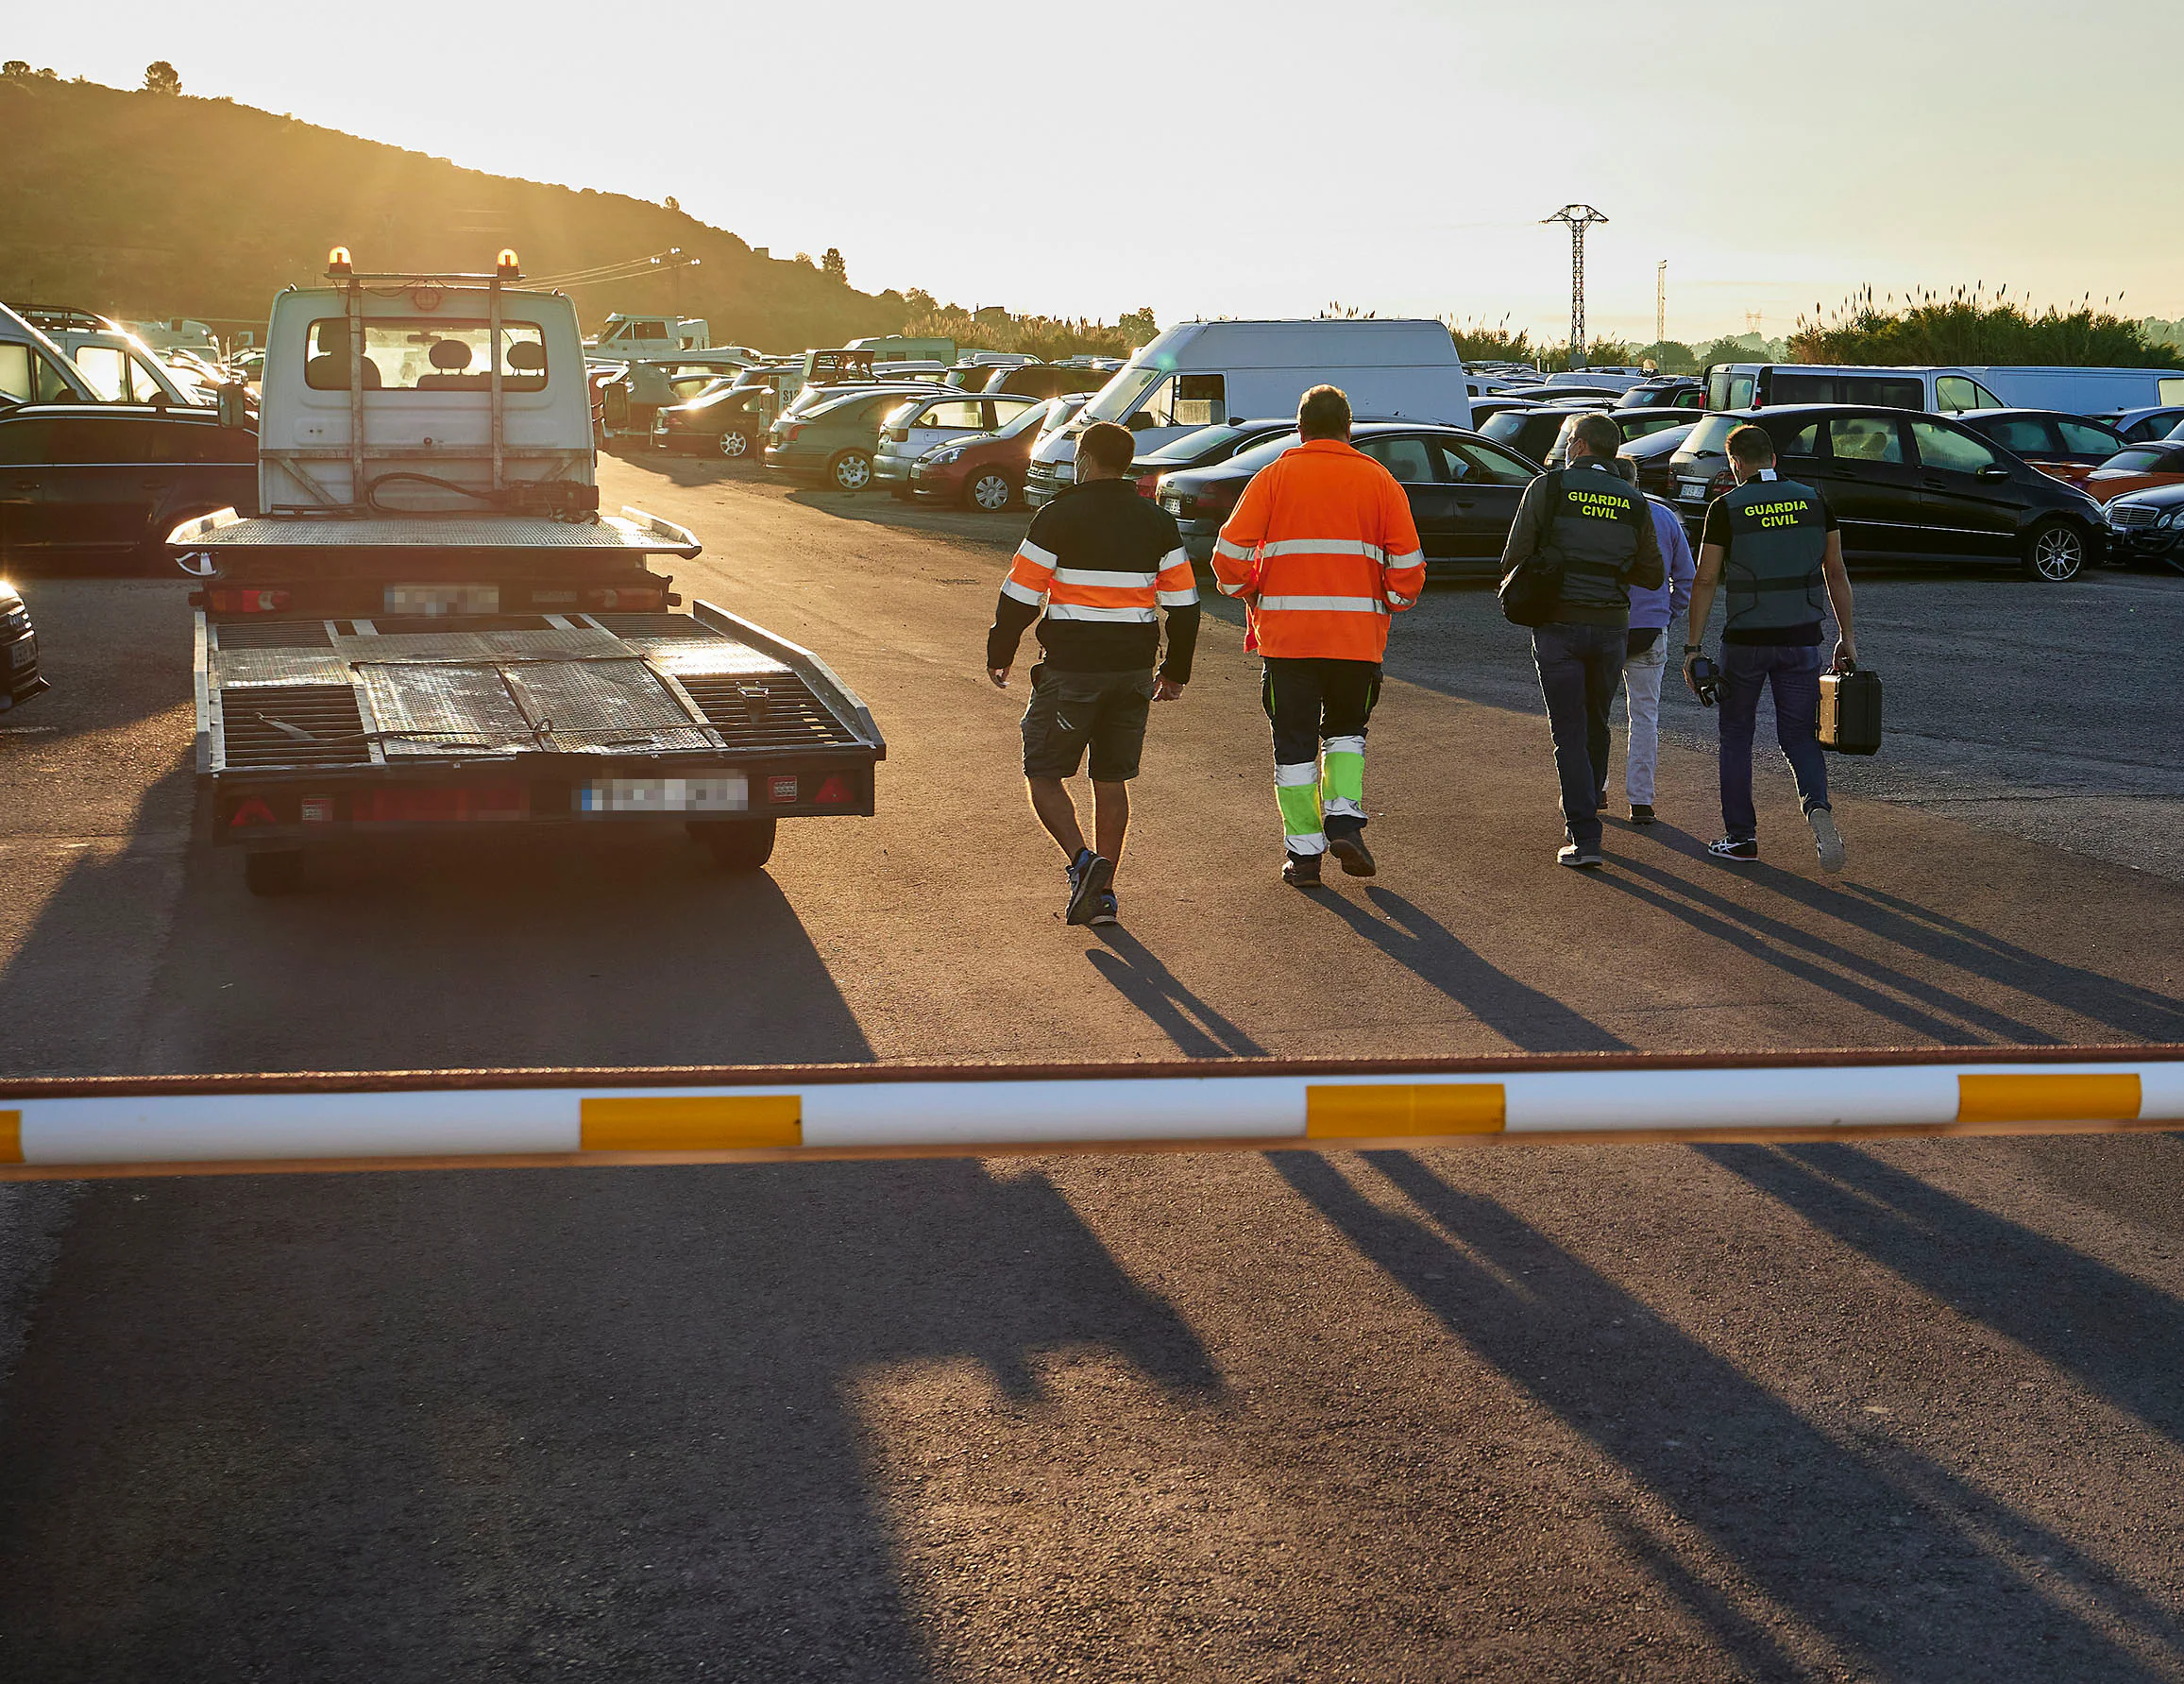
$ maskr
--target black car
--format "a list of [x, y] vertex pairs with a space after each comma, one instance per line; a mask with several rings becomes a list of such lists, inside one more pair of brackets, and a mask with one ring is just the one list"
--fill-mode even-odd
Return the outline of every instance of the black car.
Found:
[[[1409, 500], [1430, 571], [1464, 566], [1497, 567], [1524, 488], [1541, 470], [1538, 465], [1473, 432], [1443, 425], [1392, 421], [1354, 425], [1350, 442], [1362, 452], [1381, 463], [1401, 485]], [[1179, 522], [1188, 553], [1198, 562], [1209, 559], [1220, 528], [1257, 472], [1299, 443], [1294, 428], [1212, 467], [1169, 473], [1160, 484], [1159, 502]]]
[[2140, 561], [2158, 562], [2184, 572], [2184, 483], [2150, 487], [2117, 498], [2106, 506], [2111, 559], [2125, 563]]
[[0, 581], [0, 711], [8, 710], [50, 687], [40, 672], [38, 639], [21, 595], [4, 581]]
[[163, 561], [165, 538], [184, 519], [230, 507], [248, 516], [258, 509], [257, 436], [249, 428], [222, 425], [217, 412], [112, 404], [31, 404], [0, 411], [0, 567], [39, 571], [93, 560]]
[[[1669, 408], [1642, 408], [1638, 409], [1598, 411], [1620, 434], [1619, 448], [1663, 432], [1685, 431], [1700, 417], [1693, 412]], [[1541, 458], [1549, 468], [1566, 466], [1568, 437], [1582, 412], [1565, 417], [1553, 442]]]
[[1215, 466], [1263, 441], [1284, 434], [1295, 434], [1295, 423], [1293, 418], [1233, 421], [1201, 428], [1175, 439], [1136, 459], [1131, 470], [1143, 494], [1155, 495], [1157, 480], [1164, 474]]
[[720, 455], [732, 460], [746, 458], [762, 450], [776, 397], [771, 385], [741, 384], [712, 389], [686, 402], [659, 410], [654, 417], [652, 438], [654, 447], [671, 453]]
[[1642, 383], [1623, 394], [1617, 407], [1624, 409], [1665, 408], [1702, 411], [1705, 406], [1706, 389], [1703, 382], [1692, 377], [1666, 377]]
[[1500, 393], [1488, 396], [1474, 397], [1470, 400], [1472, 425], [1475, 430], [1483, 427], [1484, 423], [1496, 416], [1516, 410], [1540, 408], [1540, 400]]
[[1981, 436], [2036, 466], [2054, 462], [2096, 468], [2126, 445], [2121, 434], [2108, 424], [2071, 413], [2037, 409], [2006, 408], [1962, 411], [1953, 418]]
[[1589, 413], [1601, 413], [1597, 405], [1544, 404], [1523, 410], [1506, 410], [1477, 425], [1480, 433], [1485, 437], [1532, 460], [1544, 462], [1556, 444], [1566, 424], [1577, 416]]
[[1673, 477], [1671, 468], [1673, 457], [1701, 417], [1682, 411], [1679, 419], [1671, 425], [1625, 442], [1617, 455], [1635, 464], [1639, 487], [1649, 495], [1666, 500], [1673, 496]]
[[2127, 410], [2115, 417], [2114, 425], [2125, 439], [2131, 443], [2145, 443], [2176, 436], [2184, 427], [2184, 406], [2168, 405]]
[[1708, 414], [1698, 422], [1671, 461], [1676, 506], [1694, 528], [1710, 502], [1733, 487], [1724, 444], [1737, 426], [1757, 423], [1774, 438], [1780, 474], [1820, 489], [1839, 519], [1846, 555], [1901, 563], [1961, 564], [2017, 562], [2030, 577], [2058, 582], [2074, 578], [2101, 554], [2106, 528], [2093, 500], [1947, 417], [1902, 409], [1851, 405], [1797, 405]]

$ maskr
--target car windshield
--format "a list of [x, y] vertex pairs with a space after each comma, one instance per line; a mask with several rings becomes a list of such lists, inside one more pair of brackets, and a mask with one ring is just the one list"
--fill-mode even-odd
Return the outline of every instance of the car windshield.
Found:
[[1150, 452], [1140, 460], [1149, 463], [1193, 463], [1250, 434], [1254, 430], [1223, 424], [1195, 430]]
[[1255, 472], [1270, 464], [1301, 443], [1298, 434], [1288, 432], [1233, 456], [1224, 466], [1247, 469]]
[[1726, 415], [1712, 415], [1696, 423], [1684, 444], [1684, 451], [1692, 454], [1718, 454], [1723, 452], [1728, 435], [1739, 425], [1744, 424], [1741, 417]]
[[1014, 438], [1026, 433], [1039, 430], [1050, 415], [1050, 404], [1040, 403], [1029, 406], [995, 431], [995, 436], [1002, 438]]
[[1686, 440], [1694, 429], [1694, 422], [1685, 421], [1626, 443], [1618, 453], [1639, 459], [1645, 459], [1671, 453]]
[[2105, 473], [2140, 473], [2153, 471], [2159, 468], [2167, 452], [2159, 450], [2132, 449], [2117, 452], [2103, 463], [2099, 471]]
[[1540, 414], [1536, 409], [1527, 408], [1501, 412], [1489, 418], [1480, 429], [1482, 435], [1500, 443], [1514, 445], [1527, 429], [1528, 422]]
[[1154, 384], [1165, 378], [1168, 371], [1150, 364], [1126, 368], [1112, 379], [1084, 408], [1081, 418], [1089, 422], [1120, 422], [1130, 414]]

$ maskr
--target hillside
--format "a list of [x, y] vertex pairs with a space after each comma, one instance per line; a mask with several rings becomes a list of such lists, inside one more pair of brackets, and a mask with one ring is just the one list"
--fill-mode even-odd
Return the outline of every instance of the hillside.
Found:
[[12, 76], [0, 83], [0, 298], [74, 304], [125, 317], [194, 316], [224, 329], [263, 323], [274, 293], [316, 278], [331, 245], [348, 245], [364, 269], [486, 269], [500, 247], [513, 247], [534, 278], [589, 269], [678, 247], [701, 261], [697, 269], [570, 290], [589, 329], [610, 310], [673, 310], [708, 318], [716, 339], [784, 350], [902, 329], [910, 308], [899, 294], [864, 295], [808, 264], [759, 257], [737, 236], [638, 198], [501, 178], [233, 103]]

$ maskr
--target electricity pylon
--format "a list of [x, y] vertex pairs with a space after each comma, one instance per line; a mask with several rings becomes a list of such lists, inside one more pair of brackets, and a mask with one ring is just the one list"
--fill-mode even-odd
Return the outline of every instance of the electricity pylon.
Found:
[[1572, 368], [1585, 367], [1585, 335], [1583, 251], [1585, 231], [1589, 227], [1606, 222], [1610, 219], [1588, 204], [1567, 204], [1542, 223], [1562, 222], [1569, 225], [1572, 241], [1572, 280], [1570, 355]]

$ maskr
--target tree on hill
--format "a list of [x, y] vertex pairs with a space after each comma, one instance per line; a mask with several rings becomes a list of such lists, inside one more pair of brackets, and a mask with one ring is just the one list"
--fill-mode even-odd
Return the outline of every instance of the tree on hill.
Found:
[[144, 76], [144, 91], [159, 94], [178, 95], [182, 91], [179, 74], [170, 62], [162, 60], [147, 64]]
[[822, 271], [829, 278], [847, 286], [846, 263], [838, 248], [830, 247], [826, 249], [821, 261]]

